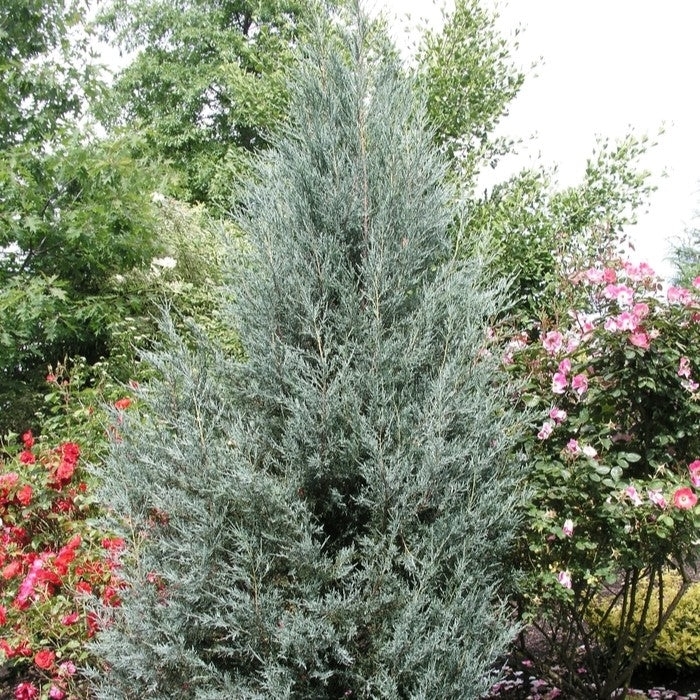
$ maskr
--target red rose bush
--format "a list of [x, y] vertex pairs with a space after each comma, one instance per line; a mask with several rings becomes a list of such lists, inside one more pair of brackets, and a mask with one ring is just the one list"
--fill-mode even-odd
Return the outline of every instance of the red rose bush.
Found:
[[30, 431], [22, 435], [22, 450], [0, 467], [0, 654], [15, 680], [14, 697], [20, 700], [34, 698], [57, 700], [84, 696], [79, 668], [87, 659], [86, 642], [95, 633], [96, 621], [87, 604], [87, 596], [96, 596], [108, 605], [118, 605], [120, 584], [117, 570], [122, 541], [104, 536], [90, 521], [96, 514], [77, 443], [64, 442], [55, 447], [37, 443]]

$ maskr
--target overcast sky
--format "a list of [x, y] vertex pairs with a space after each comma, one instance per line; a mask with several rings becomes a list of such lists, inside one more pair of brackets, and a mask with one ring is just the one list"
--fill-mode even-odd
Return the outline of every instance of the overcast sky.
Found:
[[[534, 159], [557, 168], [561, 184], [575, 184], [581, 177], [598, 135], [618, 139], [631, 132], [656, 137], [662, 125], [666, 130], [645, 162], [659, 188], [651, 199], [649, 211], [631, 232], [640, 258], [648, 261], [659, 272], [668, 276], [671, 267], [662, 260], [668, 255], [669, 241], [679, 236], [693, 221], [694, 210], [700, 209], [700, 92], [698, 88], [700, 65], [700, 3], [690, 0], [537, 0], [514, 0], [498, 3], [501, 29], [508, 35], [520, 26], [516, 59], [529, 76], [502, 127], [505, 133], [520, 138], [534, 137], [523, 150], [522, 164]], [[412, 25], [421, 17], [439, 27], [440, 10], [431, 0], [369, 0], [368, 7], [384, 8], [399, 38], [404, 36], [405, 15], [410, 12]], [[498, 0], [483, 0], [487, 6], [495, 7]], [[534, 61], [540, 63], [533, 71], [529, 68]]]

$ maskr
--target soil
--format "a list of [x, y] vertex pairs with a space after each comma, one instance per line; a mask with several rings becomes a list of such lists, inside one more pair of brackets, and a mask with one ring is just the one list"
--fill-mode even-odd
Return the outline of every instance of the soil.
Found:
[[[700, 700], [700, 674], [684, 675], [661, 669], [644, 671], [634, 676], [627, 695], [628, 699], [681, 700]], [[493, 686], [490, 692], [481, 700], [555, 700], [568, 700], [566, 694], [539, 678], [526, 666], [506, 666], [504, 679]]]

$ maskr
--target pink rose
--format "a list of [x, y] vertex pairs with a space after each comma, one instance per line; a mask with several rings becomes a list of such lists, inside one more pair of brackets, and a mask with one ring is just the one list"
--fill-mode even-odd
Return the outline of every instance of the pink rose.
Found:
[[689, 464], [690, 480], [692, 485], [696, 488], [700, 488], [700, 460], [695, 460]]
[[610, 317], [605, 320], [604, 325], [604, 329], [609, 332], [613, 333], [619, 330], [617, 318], [615, 317]]
[[615, 270], [611, 268], [605, 268], [603, 271], [603, 281], [607, 284], [614, 283], [617, 279], [617, 274]]
[[672, 303], [676, 303], [687, 304], [691, 302], [691, 297], [690, 293], [687, 289], [678, 287], [670, 287], [667, 291], [667, 297], [668, 301]]
[[542, 342], [545, 349], [549, 354], [555, 354], [561, 350], [563, 343], [563, 335], [558, 331], [549, 331], [545, 336]]
[[687, 510], [693, 508], [697, 502], [697, 497], [689, 487], [683, 487], [675, 490], [673, 497], [673, 502], [676, 507], [680, 509]]
[[650, 502], [663, 509], [665, 508], [667, 504], [665, 499], [660, 489], [654, 489], [647, 492]]
[[602, 283], [604, 280], [604, 275], [602, 270], [595, 268], [591, 268], [586, 270], [584, 274], [586, 279], [591, 283]]
[[625, 311], [618, 315], [616, 320], [617, 328], [624, 331], [634, 331], [638, 324], [638, 319], [633, 313], [628, 311]]
[[541, 427], [537, 435], [538, 439], [542, 440], [546, 440], [552, 433], [554, 425], [551, 421], [545, 421]]
[[618, 285], [614, 284], [608, 284], [604, 290], [604, 296], [609, 299], [614, 300], [621, 306], [632, 306], [634, 291], [633, 289], [623, 284]]
[[639, 321], [643, 320], [649, 314], [650, 310], [648, 304], [644, 303], [638, 303], [633, 306], [632, 312], [635, 318]]
[[567, 419], [567, 413], [565, 410], [557, 408], [558, 407], [553, 407], [549, 413], [549, 417], [554, 420], [556, 424], [560, 424]]
[[678, 376], [688, 378], [690, 378], [691, 374], [691, 370], [688, 357], [682, 356], [679, 362], [679, 368], [677, 372]]
[[624, 489], [625, 495], [629, 497], [632, 502], [634, 506], [638, 506], [642, 505], [642, 500], [634, 486], [630, 485]]
[[645, 278], [655, 277], [655, 272], [647, 263], [643, 262], [636, 264], [630, 262], [626, 262], [622, 265], [629, 278], [635, 281], [641, 281]]
[[631, 344], [635, 346], [647, 350], [650, 346], [650, 339], [648, 335], [644, 332], [639, 332], [635, 333], [631, 333], [628, 339]]
[[567, 385], [567, 380], [565, 375], [561, 372], [557, 372], [553, 375], [552, 382], [552, 392], [556, 394], [562, 394], [565, 392]]
[[580, 453], [581, 449], [577, 440], [572, 438], [568, 442], [565, 449], [570, 454], [575, 455]]
[[572, 379], [572, 389], [578, 393], [581, 397], [588, 389], [588, 380], [585, 374], [576, 374]]

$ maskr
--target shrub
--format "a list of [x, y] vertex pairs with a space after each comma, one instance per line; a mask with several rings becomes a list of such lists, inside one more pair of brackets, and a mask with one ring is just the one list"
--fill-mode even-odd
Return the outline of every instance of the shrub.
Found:
[[118, 605], [121, 584], [117, 572], [119, 555], [123, 542], [95, 528], [92, 521], [97, 511], [80, 453], [80, 447], [75, 442], [62, 442], [55, 447], [35, 441], [31, 431], [22, 435], [22, 449], [0, 467], [0, 517], [2, 524], [0, 539], [0, 653], [9, 666], [16, 683], [15, 697], [38, 697], [39, 687], [44, 698], [84, 697], [85, 685], [79, 669], [88, 660], [86, 641], [95, 633], [97, 620], [87, 604], [87, 596], [98, 596], [105, 605]]
[[95, 640], [105, 663], [95, 673], [96, 696], [106, 698], [476, 698], [490, 686], [490, 666], [514, 631], [506, 607], [498, 598], [504, 560], [512, 538], [522, 464], [510, 453], [519, 419], [509, 410], [497, 361], [485, 351], [487, 323], [497, 313], [499, 297], [475, 261], [459, 262], [452, 254], [449, 225], [457, 218], [443, 165], [431, 146], [424, 113], [396, 63], [370, 50], [361, 18], [358, 33], [342, 38], [327, 34], [317, 39], [294, 79], [291, 124], [261, 161], [240, 222], [251, 246], [235, 286], [233, 320], [248, 359], [228, 362], [203, 339], [193, 347], [177, 338], [152, 357], [157, 377], [138, 390], [141, 411], [127, 415], [103, 472], [103, 495], [133, 553], [121, 570], [129, 585], [120, 608], [104, 610], [107, 623]]
[[[515, 375], [528, 378], [529, 389], [521, 396], [522, 403], [541, 413], [527, 441], [535, 470], [530, 478], [531, 494], [519, 552], [525, 572], [519, 591], [523, 611], [548, 645], [550, 660], [567, 668], [561, 682], [570, 693], [592, 692], [602, 699], [629, 681], [634, 668], [644, 657], [689, 583], [689, 572], [696, 563], [700, 508], [696, 507], [700, 478], [700, 437], [697, 432], [700, 363], [697, 352], [700, 339], [700, 278], [693, 289], [669, 288], [666, 300], [660, 296], [658, 281], [649, 267], [615, 260], [575, 274], [561, 286], [574, 302], [567, 315], [541, 325], [533, 339], [520, 335], [511, 344], [506, 359]], [[589, 623], [591, 606], [608, 590], [611, 610], [623, 606], [613, 647], [600, 648], [609, 636]], [[662, 614], [652, 617], [645, 593], [669, 566], [678, 572], [684, 582], [674, 598], [664, 598]], [[642, 625], [636, 624], [630, 612], [640, 606]], [[582, 664], [589, 670], [585, 678], [576, 672]]]

